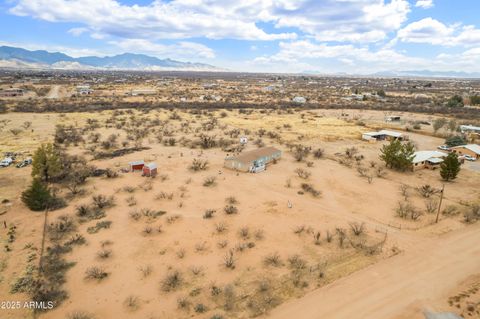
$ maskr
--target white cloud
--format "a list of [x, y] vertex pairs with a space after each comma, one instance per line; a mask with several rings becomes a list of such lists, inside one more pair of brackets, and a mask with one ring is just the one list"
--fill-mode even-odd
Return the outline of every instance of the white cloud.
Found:
[[89, 29], [88, 28], [80, 27], [76, 27], [78, 28], [73, 28], [69, 30], [68, 29], [68, 33], [72, 34], [74, 36], [79, 36], [84, 33], [89, 31]]
[[156, 0], [148, 5], [124, 5], [115, 0], [18, 0], [17, 4], [8, 11], [13, 14], [32, 17], [53, 22], [70, 22], [82, 24], [94, 33], [126, 38], [147, 39], [175, 39], [201, 37], [216, 39], [226, 38], [252, 40], [284, 40], [297, 38], [297, 32], [268, 32], [259, 27], [259, 23], [270, 23], [279, 28], [293, 28], [323, 41], [375, 42], [384, 39], [388, 33], [397, 30], [406, 19], [410, 8], [407, 0], [324, 0], [320, 1], [304, 0], [247, 0], [243, 1], [225, 0]]
[[398, 39], [404, 42], [421, 43], [428, 43], [436, 45], [446, 45], [445, 41], [452, 35], [455, 30], [453, 27], [449, 27], [438, 21], [429, 17], [412, 23], [408, 25], [404, 28], [398, 31], [397, 35]]
[[426, 9], [430, 8], [434, 6], [433, 0], [417, 0], [415, 7], [419, 7], [425, 9]]
[[111, 41], [108, 43], [112, 44], [125, 51], [131, 52], [148, 54], [160, 57], [181, 58], [205, 58], [210, 59], [215, 57], [214, 51], [210, 48], [202, 44], [192, 42], [184, 41], [169, 45], [161, 44], [142, 39], [125, 39], [127, 40], [115, 41]]
[[476, 29], [474, 25], [462, 26], [458, 24], [448, 26], [437, 20], [430, 17], [412, 23], [398, 31], [396, 41], [397, 39], [403, 42], [418, 43], [425, 43], [435, 45], [440, 45], [448, 47], [459, 46], [473, 46], [480, 45], [480, 29]]

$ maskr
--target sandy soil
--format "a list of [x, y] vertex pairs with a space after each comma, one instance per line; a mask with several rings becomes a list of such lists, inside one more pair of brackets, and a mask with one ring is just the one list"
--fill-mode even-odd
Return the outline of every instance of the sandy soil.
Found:
[[[238, 173], [223, 169], [224, 152], [217, 148], [205, 150], [159, 144], [152, 135], [142, 142], [151, 149], [108, 160], [92, 160], [87, 150], [87, 145], [71, 146], [67, 150], [73, 154], [85, 154], [96, 167], [118, 170], [134, 160], [156, 161], [159, 165], [160, 176], [150, 180], [137, 173], [121, 173], [117, 179], [90, 178], [84, 187], [85, 195], [72, 198], [68, 207], [50, 213], [49, 222], [62, 215], [75, 216], [75, 206], [91, 203], [91, 195], [101, 194], [115, 197], [115, 206], [106, 210], [105, 220], [113, 221], [111, 227], [90, 235], [86, 230], [98, 221], [77, 224], [76, 232], [85, 236], [87, 244], [73, 249], [65, 258], [77, 264], [67, 272], [65, 288], [70, 296], [62, 305], [39, 317], [57, 319], [80, 310], [94, 314], [99, 318], [209, 318], [216, 313], [228, 318], [247, 318], [251, 315], [246, 306], [262, 280], [272, 281], [272, 292], [279, 302], [287, 302], [271, 313], [274, 318], [317, 318], [324, 311], [327, 318], [359, 317], [390, 318], [411, 310], [416, 316], [430, 300], [434, 300], [478, 269], [478, 226], [465, 227], [460, 216], [442, 217], [439, 224], [431, 225], [435, 214], [426, 214], [417, 222], [397, 218], [394, 212], [398, 202], [404, 200], [398, 188], [403, 184], [410, 185], [410, 200], [422, 210], [426, 202], [413, 189], [427, 182], [436, 188], [442, 186], [438, 171], [423, 171], [402, 173], [390, 171], [382, 178], [374, 177], [371, 184], [354, 169], [340, 164], [336, 154], [354, 145], [364, 157], [363, 163], [379, 162], [378, 156], [382, 143], [372, 144], [359, 141], [360, 134], [382, 124], [384, 112], [369, 112], [362, 115], [368, 127], [338, 117], [338, 112], [320, 111], [294, 115], [256, 114], [245, 116], [232, 111], [218, 122], [226, 127], [254, 131], [260, 127], [280, 132], [286, 141], [298, 141], [305, 145], [325, 149], [324, 159], [312, 160], [312, 166], [296, 162], [286, 146], [265, 136], [263, 141], [284, 151], [283, 158], [260, 175]], [[11, 201], [1, 207], [7, 211], [0, 219], [17, 227], [17, 235], [10, 253], [2, 252], [0, 260], [7, 264], [0, 270], [0, 300], [28, 300], [28, 296], [8, 293], [12, 282], [24, 271], [31, 245], [40, 248], [43, 214], [28, 211], [20, 201], [20, 194], [30, 180], [30, 167], [0, 169], [1, 198]], [[99, 119], [102, 138], [118, 133], [120, 141], [126, 133], [106, 124], [113, 112], [94, 114], [13, 114], [1, 115], [11, 121], [0, 136], [8, 136], [8, 129], [30, 120], [32, 129], [0, 144], [1, 150], [33, 151], [39, 142], [51, 140], [56, 123], [83, 125], [89, 117]], [[371, 256], [350, 247], [340, 249], [336, 241], [326, 242], [327, 231], [334, 233], [337, 227], [348, 229], [351, 222], [364, 223], [368, 232], [360, 238], [371, 244], [381, 242], [388, 233], [382, 254]], [[480, 174], [465, 167], [455, 182], [446, 185], [444, 205], [463, 207], [461, 203], [479, 199]], [[305, 276], [308, 286], [300, 289], [292, 287], [287, 259], [297, 253], [312, 267], [325, 264], [325, 277]], [[210, 291], [212, 283], [221, 287], [232, 285], [238, 297], [236, 309], [225, 314], [221, 298], [211, 298]], [[298, 193], [303, 180], [294, 173], [298, 167], [312, 172], [308, 181], [323, 193], [319, 197]], [[174, 270], [181, 272], [184, 281], [177, 290], [167, 293], [160, 290], [162, 279]], [[421, 148], [434, 149], [443, 139], [411, 132], [410, 137]], [[110, 275], [101, 282], [85, 280], [85, 270], [91, 266], [102, 266]], [[163, 217], [134, 221], [129, 213], [146, 209], [167, 211]], [[207, 159], [210, 164], [208, 170], [194, 173], [187, 169], [194, 158]], [[226, 215], [223, 211], [228, 196], [237, 198], [238, 215]], [[230, 248], [235, 250], [236, 266], [234, 270], [224, 268], [223, 260]], [[30, 311], [1, 311], [1, 318], [30, 318]], [[206, 117], [181, 113], [182, 119], [197, 128]], [[283, 264], [277, 267], [265, 266], [264, 258], [277, 252]], [[186, 296], [192, 304], [189, 311], [177, 309], [177, 299]], [[124, 305], [129, 296], [138, 297], [138, 309], [133, 311]], [[166, 110], [146, 115], [136, 112], [136, 116], [169, 118]], [[208, 176], [216, 176], [216, 185], [212, 187], [201, 186]], [[109, 259], [99, 259], [97, 255], [102, 248], [112, 250]], [[204, 303], [209, 310], [202, 314], [194, 312], [193, 305]], [[314, 243], [312, 231], [321, 231], [322, 245]], [[229, 229], [220, 235], [215, 229], [218, 223], [224, 223]], [[213, 219], [203, 219], [206, 209], [216, 209]], [[238, 251], [238, 246], [253, 242], [254, 248]], [[248, 239], [238, 234], [243, 227], [250, 229]], [[151, 274], [143, 278], [140, 268], [151, 267]], [[340, 299], [351, 298], [352, 307], [340, 304]], [[293, 230], [303, 225], [307, 231], [298, 236]], [[163, 192], [173, 195], [171, 199], [161, 199], [158, 195]], [[303, 299], [288, 302], [320, 287]], [[223, 132], [217, 129], [208, 133], [223, 137]], [[262, 229], [264, 238], [257, 238], [253, 233]], [[134, 197], [137, 204], [129, 206], [127, 199]], [[171, 129], [179, 130], [180, 123], [175, 121]], [[378, 300], [383, 300], [392, 307], [382, 307]], [[147, 226], [155, 230], [150, 234], [144, 233]], [[184, 133], [187, 138], [195, 138], [195, 133]], [[225, 241], [227, 246], [220, 248], [218, 244]], [[200, 268], [200, 276], [191, 271]], [[251, 142], [257, 137], [251, 132]], [[257, 147], [249, 143], [248, 150]], [[449, 278], [437, 280], [444, 275]]]
[[437, 300], [443, 297], [445, 293], [459, 285], [471, 274], [477, 272], [480, 267], [480, 248], [477, 244], [480, 239], [480, 229], [477, 225], [464, 230], [459, 230], [443, 236], [423, 240], [417, 244], [415, 250], [410, 250], [333, 283], [305, 296], [301, 299], [283, 305], [274, 310], [268, 318], [336, 318], [340, 319], [345, 318], [394, 318], [398, 319], [417, 318], [423, 318], [423, 310], [446, 311], [450, 309], [431, 309], [432, 300]]

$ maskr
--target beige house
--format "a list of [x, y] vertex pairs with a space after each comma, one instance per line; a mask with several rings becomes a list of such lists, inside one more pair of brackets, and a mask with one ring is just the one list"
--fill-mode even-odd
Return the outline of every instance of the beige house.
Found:
[[466, 144], [468, 145], [463, 145], [450, 148], [451, 151], [458, 154], [459, 156], [464, 155], [468, 155], [478, 159], [480, 158], [480, 145], [474, 144]]
[[418, 151], [414, 153], [414, 157], [412, 161], [412, 170], [415, 171], [421, 169], [425, 169], [425, 168], [434, 170], [434, 169], [438, 168], [443, 161], [443, 158], [449, 154], [443, 152], [437, 151]]
[[224, 163], [224, 167], [235, 170], [246, 172], [259, 172], [265, 170], [266, 166], [271, 163], [279, 159], [280, 159], [282, 152], [274, 147], [263, 147], [258, 149], [241, 153], [235, 156], [229, 156], [225, 159]]

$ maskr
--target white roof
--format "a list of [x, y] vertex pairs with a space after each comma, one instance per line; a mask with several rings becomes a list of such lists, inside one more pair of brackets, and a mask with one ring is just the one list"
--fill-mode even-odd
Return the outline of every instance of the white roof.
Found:
[[144, 164], [144, 161], [142, 160], [137, 161], [129, 162], [129, 165], [139, 165]]
[[401, 137], [403, 134], [399, 132], [387, 130], [380, 130], [378, 133], [385, 135], [396, 137]]
[[417, 163], [423, 162], [428, 160], [432, 160], [432, 162], [436, 162], [432, 158], [442, 158], [447, 156], [447, 154], [443, 152], [437, 151], [418, 151], [414, 153], [414, 157], [412, 161], [414, 164]]
[[153, 169], [157, 168], [157, 164], [152, 162], [153, 163], [149, 163], [144, 166], [148, 167], [146, 168]]
[[455, 147], [453, 147], [454, 149], [457, 148], [465, 148], [475, 153], [480, 155], [480, 145], [474, 144], [466, 144], [468, 145], [463, 145]]
[[471, 125], [461, 125], [460, 128], [461, 130], [465, 130], [480, 131], [480, 127], [475, 126]]

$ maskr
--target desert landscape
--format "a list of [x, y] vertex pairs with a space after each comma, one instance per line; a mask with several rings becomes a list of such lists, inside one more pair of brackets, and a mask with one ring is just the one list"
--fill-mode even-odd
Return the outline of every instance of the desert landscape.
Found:
[[[376, 104], [336, 108], [297, 105], [269, 108], [253, 104], [230, 106], [213, 102], [168, 108], [137, 98], [131, 104], [91, 110], [81, 108], [91, 102], [64, 94], [72, 89], [57, 82], [43, 96], [25, 100], [23, 96], [4, 98], [5, 112], [0, 115], [0, 152], [15, 158], [15, 163], [0, 169], [1, 230], [0, 289], [1, 318], [269, 318], [424, 318], [425, 313], [451, 312], [470, 319], [479, 317], [480, 213], [480, 162], [465, 160], [453, 179], [443, 179], [437, 166], [415, 169], [412, 155], [404, 169], [389, 167], [381, 156], [386, 147], [401, 139], [417, 151], [434, 151], [454, 136], [463, 138], [467, 144], [479, 143], [476, 133], [460, 133], [460, 125], [478, 125], [478, 108], [415, 113], [415, 108], [394, 110]], [[226, 162], [273, 149], [281, 155], [244, 170], [229, 168]], [[36, 188], [37, 195], [43, 188], [33, 185], [37, 175], [47, 184], [48, 202], [29, 203], [24, 190]], [[386, 130], [386, 139], [366, 140], [365, 133]], [[396, 106], [398, 96], [386, 90], [386, 102]], [[65, 106], [66, 112], [39, 108], [52, 104]], [[13, 165], [34, 158], [23, 167]]]

